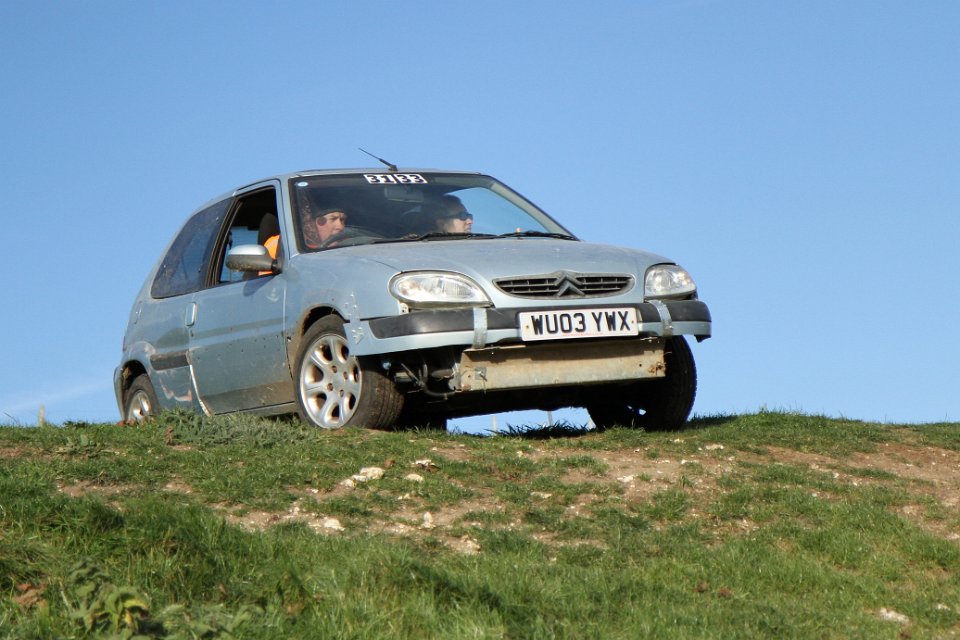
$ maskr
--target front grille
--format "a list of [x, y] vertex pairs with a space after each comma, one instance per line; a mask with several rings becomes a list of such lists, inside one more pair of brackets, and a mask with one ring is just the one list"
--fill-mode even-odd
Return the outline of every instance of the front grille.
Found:
[[612, 274], [582, 274], [562, 271], [550, 274], [507, 278], [494, 281], [495, 285], [503, 292], [514, 296], [532, 298], [579, 298], [609, 296], [624, 292], [633, 285], [633, 277], [628, 275]]

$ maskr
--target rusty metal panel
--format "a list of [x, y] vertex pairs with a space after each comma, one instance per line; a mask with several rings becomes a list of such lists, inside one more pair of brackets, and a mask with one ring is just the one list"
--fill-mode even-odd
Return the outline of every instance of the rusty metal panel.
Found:
[[545, 344], [529, 344], [490, 348], [464, 350], [460, 362], [460, 391], [495, 390], [594, 383], [660, 377], [665, 375], [663, 339], [639, 340], [578, 343], [569, 342]]

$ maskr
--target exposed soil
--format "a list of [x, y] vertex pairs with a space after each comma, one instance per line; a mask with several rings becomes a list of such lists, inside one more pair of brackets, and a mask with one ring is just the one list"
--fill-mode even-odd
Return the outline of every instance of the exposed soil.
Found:
[[[549, 447], [524, 449], [516, 455], [541, 463], [588, 455], [600, 464], [566, 471], [558, 480], [577, 487], [576, 499], [562, 503], [567, 518], [589, 516], [592, 504], [616, 494], [621, 504], [649, 502], [657, 493], [677, 486], [693, 498], [687, 517], [700, 518], [702, 506], [712, 503], [723, 490], [721, 480], [736, 477], [746, 466], [780, 464], [803, 468], [836, 485], [858, 487], [882, 484], [899, 488], [916, 497], [916, 503], [900, 506], [897, 513], [935, 535], [960, 543], [960, 452], [906, 444], [882, 444], [876, 451], [840, 457], [773, 447], [747, 452], [710, 443], [683, 457], [658, 453], [648, 449], [594, 450], [559, 446], [554, 442]], [[417, 476], [443, 472], [449, 462], [469, 462], [475, 451], [461, 444], [434, 447], [431, 460], [389, 465], [384, 473], [399, 474], [411, 488], [395, 496], [396, 508], [364, 519], [364, 531], [404, 537], [430, 537], [464, 553], [476, 553], [480, 549], [469, 533], [474, 528], [495, 526], [507, 529], [525, 527], [521, 510], [514, 504], [506, 504], [491, 491], [473, 490], [474, 496], [441, 509], [428, 509], [416, 495]], [[322, 535], [340, 535], [354, 532], [339, 519], [325, 513], [324, 504], [357, 490], [358, 485], [380, 479], [345, 480], [328, 492], [307, 486], [286, 488], [296, 499], [285, 512], [248, 511], [236, 505], [214, 504], [227, 520], [254, 531], [285, 522], [302, 522]], [[111, 501], [116, 495], [136, 488], [77, 483], [59, 487], [63, 492], [74, 497], [95, 491]], [[756, 525], [746, 520], [714, 525], [725, 535], [751, 531]], [[552, 493], [530, 490], [529, 497], [534, 507], [561, 504]], [[175, 477], [163, 489], [189, 495], [194, 489]], [[0, 448], [0, 459], [37, 453], [15, 448]], [[559, 544], [551, 533], [530, 532], [548, 544]], [[929, 518], [930, 504], [939, 508], [947, 517]], [[484, 514], [487, 523], [476, 522], [471, 514]], [[594, 544], [587, 539], [577, 544]]]

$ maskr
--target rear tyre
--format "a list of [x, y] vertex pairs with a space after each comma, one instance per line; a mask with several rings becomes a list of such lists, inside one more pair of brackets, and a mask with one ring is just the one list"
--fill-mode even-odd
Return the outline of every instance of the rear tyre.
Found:
[[667, 431], [681, 429], [689, 416], [695, 400], [697, 379], [695, 363], [689, 346], [683, 337], [677, 336], [667, 340], [664, 349], [666, 377], [652, 381], [645, 381], [599, 390], [586, 407], [597, 429], [601, 430], [617, 426], [632, 428], [641, 428], [648, 431]]
[[401, 410], [403, 399], [389, 379], [376, 369], [365, 367], [357, 357], [351, 354], [345, 334], [342, 320], [336, 316], [326, 316], [311, 326], [304, 336], [297, 360], [297, 397], [300, 417], [306, 422], [319, 428], [334, 429], [346, 426], [358, 426], [378, 429], [392, 427]]
[[125, 394], [124, 412], [123, 416], [124, 422], [141, 422], [155, 416], [158, 409], [158, 402], [156, 394], [146, 374], [141, 374], [135, 378]]

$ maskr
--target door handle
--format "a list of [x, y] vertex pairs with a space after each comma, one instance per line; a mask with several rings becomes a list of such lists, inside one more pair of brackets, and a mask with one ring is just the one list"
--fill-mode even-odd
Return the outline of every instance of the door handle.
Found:
[[189, 327], [193, 326], [196, 320], [197, 314], [197, 302], [190, 302], [187, 307], [185, 311], [185, 325]]

